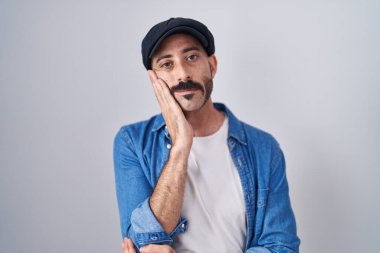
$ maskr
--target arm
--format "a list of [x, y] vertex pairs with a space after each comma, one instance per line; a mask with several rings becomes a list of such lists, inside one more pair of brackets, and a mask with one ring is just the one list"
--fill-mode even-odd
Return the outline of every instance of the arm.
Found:
[[171, 233], [175, 227], [179, 220], [182, 207], [187, 170], [187, 165], [193, 137], [193, 132], [192, 128], [186, 119], [180, 107], [170, 93], [169, 89], [164, 81], [158, 78], [154, 71], [148, 71], [151, 82], [162, 113], [165, 120], [168, 131], [172, 139], [172, 146], [168, 160], [161, 174], [157, 184], [150, 199], [150, 205], [154, 214], [167, 233]]
[[114, 147], [114, 161], [116, 185], [117, 194], [123, 238], [128, 237], [132, 239], [137, 247], [153, 243], [164, 243], [168, 244], [172, 243], [175, 234], [185, 230], [181, 227], [185, 220], [180, 215], [182, 205], [187, 166], [187, 161], [191, 147], [193, 134], [192, 129], [183, 114], [179, 106], [171, 95], [167, 86], [163, 81], [158, 79], [154, 72], [149, 73], [153, 87], [172, 140], [172, 148], [169, 157], [152, 194], [152, 187], [147, 180], [144, 174], [134, 148], [132, 139], [125, 129], [121, 129], [115, 138]]
[[155, 216], [167, 233], [170, 234], [177, 225], [181, 213], [187, 169], [187, 154], [173, 146], [170, 152], [168, 160], [155, 187], [150, 199], [150, 206]]
[[149, 202], [153, 189], [146, 177], [141, 166], [143, 162], [139, 160], [135, 150], [131, 135], [127, 128], [123, 127], [119, 131], [116, 136], [114, 142], [114, 158], [115, 180], [116, 189], [120, 218], [122, 238], [128, 237], [132, 239], [137, 248], [141, 247], [148, 244], [153, 243], [171, 244], [176, 233], [183, 230], [180, 226], [186, 221], [181, 217], [176, 229], [175, 228], [172, 233], [168, 234], [157, 220], [150, 207]]
[[295, 218], [291, 206], [289, 195], [289, 190], [285, 170], [285, 160], [281, 149], [277, 146], [277, 150], [271, 164], [271, 172], [269, 186], [269, 191], [267, 199], [267, 203], [262, 226], [262, 231], [256, 244], [260, 246], [249, 248], [245, 253], [298, 253], [300, 241], [297, 235]]

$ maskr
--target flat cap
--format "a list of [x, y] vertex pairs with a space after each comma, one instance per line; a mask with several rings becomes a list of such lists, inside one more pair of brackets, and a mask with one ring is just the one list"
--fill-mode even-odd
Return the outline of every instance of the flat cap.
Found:
[[143, 64], [147, 70], [151, 69], [151, 59], [154, 53], [158, 48], [160, 44], [164, 39], [173, 34], [178, 33], [186, 33], [194, 37], [199, 40], [202, 45], [209, 56], [215, 53], [214, 38], [212, 34], [206, 26], [200, 22], [192, 19], [186, 18], [176, 17], [178, 18], [171, 18], [165, 21], [159, 23], [152, 27], [143, 39], [141, 53], [142, 51]]

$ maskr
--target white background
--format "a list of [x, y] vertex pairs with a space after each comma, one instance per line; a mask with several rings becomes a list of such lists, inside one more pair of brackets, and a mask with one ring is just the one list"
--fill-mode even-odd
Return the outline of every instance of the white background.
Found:
[[274, 135], [280, 143], [285, 153], [292, 202], [302, 243], [300, 251], [309, 253], [364, 252], [378, 252], [380, 217], [380, 161], [380, 77], [380, 1], [203, 1], [199, 0], [185, 1], [120, 1], [111, 0], [43, 1], [0, 0], [0, 251], [5, 253], [78, 252], [120, 252], [121, 239], [115, 193], [112, 155], [113, 139], [118, 129], [125, 124], [146, 119], [159, 111], [141, 59], [140, 42], [152, 25], [173, 16], [193, 17], [205, 23], [214, 34], [219, 67], [214, 84], [213, 100], [223, 102], [241, 119]]

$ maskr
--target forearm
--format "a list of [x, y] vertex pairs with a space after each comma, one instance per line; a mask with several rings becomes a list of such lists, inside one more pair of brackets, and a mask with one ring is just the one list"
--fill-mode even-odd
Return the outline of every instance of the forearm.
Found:
[[170, 153], [169, 158], [163, 170], [151, 196], [150, 201], [150, 207], [155, 216], [167, 233], [170, 234], [176, 226], [179, 220], [182, 208], [183, 198], [187, 172], [187, 166], [189, 154], [189, 148], [177, 148], [173, 146]]

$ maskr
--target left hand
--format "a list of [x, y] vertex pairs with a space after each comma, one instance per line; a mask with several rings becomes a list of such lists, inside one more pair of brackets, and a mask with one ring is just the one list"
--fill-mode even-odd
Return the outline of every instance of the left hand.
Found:
[[[176, 253], [174, 249], [167, 245], [162, 245], [150, 244], [141, 248], [140, 247], [140, 252], [143, 253]], [[132, 240], [128, 239], [130, 238], [125, 238], [122, 244], [122, 253], [136, 253]]]
[[130, 238], [125, 237], [122, 243], [122, 253], [136, 253], [132, 240], [128, 239]]
[[143, 253], [176, 253], [174, 249], [167, 245], [150, 244], [141, 248], [140, 247], [140, 252]]

